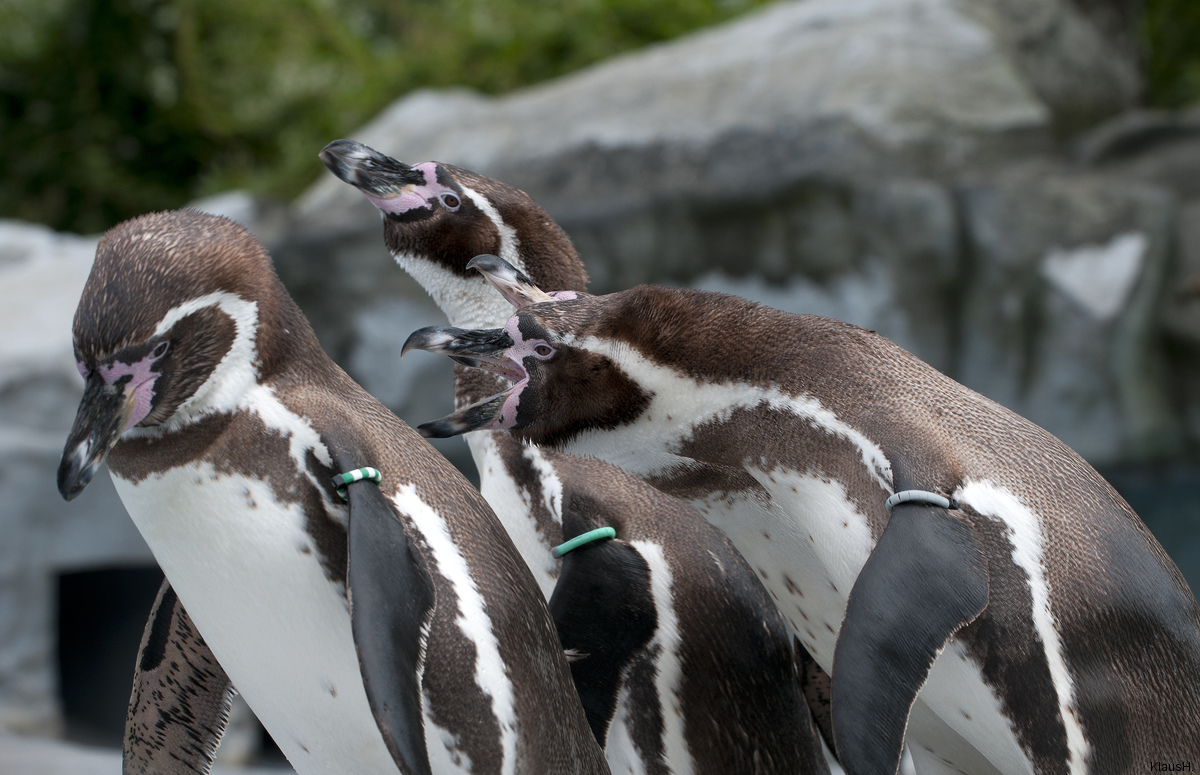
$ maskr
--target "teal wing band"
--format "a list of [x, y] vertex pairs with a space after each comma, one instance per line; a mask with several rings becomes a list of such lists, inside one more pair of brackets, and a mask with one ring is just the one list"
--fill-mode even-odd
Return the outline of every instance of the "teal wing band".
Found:
[[614, 528], [610, 527], [602, 527], [584, 533], [554, 548], [552, 551], [554, 557], [559, 558], [572, 551], [588, 543], [600, 540], [611, 539], [616, 538], [616, 532]]
[[381, 481], [382, 477], [380, 471], [371, 467], [361, 467], [348, 472], [337, 474], [332, 479], [333, 483], [337, 489], [337, 493], [343, 500], [347, 500], [346, 487], [350, 484], [364, 480], [369, 480], [378, 485]]

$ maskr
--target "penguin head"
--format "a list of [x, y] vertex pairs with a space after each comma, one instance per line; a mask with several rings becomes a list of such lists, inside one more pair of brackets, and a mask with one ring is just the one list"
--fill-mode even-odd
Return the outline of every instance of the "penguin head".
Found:
[[58, 490], [69, 501], [84, 489], [118, 440], [146, 428], [180, 422], [216, 409], [233, 408], [239, 396], [279, 359], [263, 359], [256, 344], [263, 321], [277, 323], [298, 338], [312, 335], [301, 315], [298, 321], [271, 297], [284, 293], [264, 248], [244, 228], [223, 217], [185, 210], [150, 214], [121, 223], [103, 235], [72, 325], [76, 367], [85, 381], [85, 389], [58, 471]]
[[488, 294], [487, 284], [466, 265], [478, 254], [497, 254], [546, 287], [579, 290], [586, 288], [587, 276], [575, 250], [565, 232], [522, 190], [453, 165], [431, 161], [410, 166], [358, 142], [342, 139], [330, 143], [319, 154], [323, 163], [341, 180], [359, 189], [383, 214], [385, 244], [396, 259], [411, 270], [411, 262], [426, 262], [448, 275], [439, 283], [463, 285], [458, 293]]
[[469, 330], [447, 327], [427, 327], [411, 334], [403, 350], [418, 349], [445, 354], [462, 364], [492, 372], [513, 383], [509, 389], [418, 428], [426, 437], [447, 437], [475, 430], [510, 429], [521, 438], [552, 445], [563, 443], [589, 429], [607, 429], [636, 421], [648, 405], [654, 391], [636, 381], [619, 362], [606, 329], [613, 301], [619, 294], [597, 297], [571, 291], [547, 293], [533, 285], [520, 271], [495, 256], [479, 256], [471, 262], [518, 310], [501, 329]]

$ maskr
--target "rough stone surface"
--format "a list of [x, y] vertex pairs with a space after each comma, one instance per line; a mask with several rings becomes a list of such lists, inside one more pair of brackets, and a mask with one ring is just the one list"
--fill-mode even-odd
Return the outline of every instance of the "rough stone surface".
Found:
[[1165, 367], [1155, 340], [1159, 302], [1175, 226], [1174, 200], [1166, 192], [1103, 177], [1075, 175], [1031, 164], [984, 182], [965, 182], [961, 191], [970, 268], [964, 285], [958, 379], [1046, 427], [1097, 464], [1176, 452], [1180, 440], [1164, 383]]
[[1068, 135], [1133, 106], [1140, 92], [1140, 77], [1137, 69], [1138, 55], [1135, 38], [1136, 12], [1126, 0], [972, 0], [966, 6], [991, 28], [1017, 70], [1051, 112], [1058, 132]]
[[[773, 5], [722, 27], [620, 57], [566, 77], [498, 99], [457, 92], [419, 92], [395, 104], [354, 137], [401, 159], [450, 161], [508, 181], [553, 204], [557, 218], [603, 210], [637, 211], [658, 198], [694, 199], [718, 205], [751, 192], [769, 193], [816, 174], [874, 173], [888, 169], [945, 169], [1047, 145], [1051, 116], [1002, 51], [990, 29], [954, 0], [808, 0]], [[354, 192], [331, 178], [308, 193], [300, 209], [316, 225], [361, 223]]]

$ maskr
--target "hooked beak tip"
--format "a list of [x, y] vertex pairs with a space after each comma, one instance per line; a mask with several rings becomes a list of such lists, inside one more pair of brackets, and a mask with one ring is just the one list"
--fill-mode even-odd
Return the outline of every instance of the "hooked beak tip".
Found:
[[425, 438], [449, 438], [458, 435], [452, 424], [441, 420], [421, 424], [417, 427], [417, 431]]
[[401, 351], [401, 358], [410, 350], [416, 349], [428, 351], [436, 351], [436, 348], [453, 340], [453, 336], [444, 331], [442, 327], [430, 326], [415, 331], [406, 339]]
[[467, 263], [466, 268], [478, 270], [491, 285], [497, 290], [517, 309], [533, 304], [553, 300], [553, 297], [534, 284], [532, 280], [511, 264], [495, 255], [484, 254], [475, 257]]
[[93, 478], [100, 465], [100, 460], [89, 460], [90, 440], [81, 443], [61, 460], [57, 475], [57, 487], [64, 500], [72, 501], [85, 489]]

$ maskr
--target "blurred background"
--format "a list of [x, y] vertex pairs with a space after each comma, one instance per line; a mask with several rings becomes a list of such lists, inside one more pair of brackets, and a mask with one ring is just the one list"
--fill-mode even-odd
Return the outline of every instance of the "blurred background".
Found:
[[[53, 473], [82, 388], [71, 359], [70, 322], [100, 232], [131, 215], [189, 204], [243, 221], [269, 246], [281, 275], [336, 361], [410, 423], [433, 419], [451, 408], [449, 363], [417, 353], [399, 363], [400, 346], [411, 330], [443, 320], [435, 306], [388, 258], [374, 206], [326, 172], [315, 155], [330, 140], [350, 136], [410, 163], [434, 159], [467, 167], [525, 189], [568, 230], [601, 293], [648, 281], [729, 291], [791, 311], [828, 315], [879, 330], [953, 377], [1050, 429], [1096, 465], [1136, 507], [1196, 590], [1200, 582], [1200, 5], [1193, 0], [349, 0], [0, 0], [0, 434], [0, 731], [119, 748], [136, 646], [161, 575], [104, 475], [71, 505], [57, 496]], [[273, 763], [271, 748], [248, 718], [225, 763]], [[0, 736], [0, 761], [44, 762], [66, 749]], [[439, 448], [473, 477], [465, 446], [458, 441]]]

